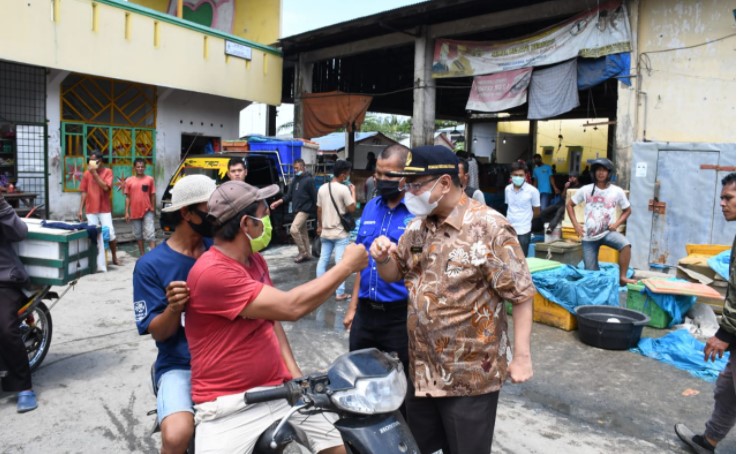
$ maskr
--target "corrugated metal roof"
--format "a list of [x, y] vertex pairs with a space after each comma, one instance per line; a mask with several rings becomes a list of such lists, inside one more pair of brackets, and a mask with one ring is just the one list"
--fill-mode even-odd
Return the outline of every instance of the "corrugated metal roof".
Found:
[[[335, 132], [322, 137], [312, 139], [312, 141], [319, 144], [319, 150], [324, 151], [336, 151], [344, 149], [346, 145], [346, 141], [345, 140], [346, 136], [345, 132]], [[354, 139], [356, 143], [381, 134], [375, 131], [373, 132], [358, 132], [354, 133]]]

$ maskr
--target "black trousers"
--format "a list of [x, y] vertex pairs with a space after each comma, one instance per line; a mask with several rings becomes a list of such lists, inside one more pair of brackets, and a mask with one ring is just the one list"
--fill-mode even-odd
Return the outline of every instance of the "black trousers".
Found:
[[[402, 301], [387, 303], [380, 303], [365, 299], [359, 299], [359, 303], [351, 326], [349, 338], [349, 350], [353, 351], [372, 347], [387, 352], [396, 352], [404, 367], [405, 375], [409, 377], [407, 321], [407, 301]], [[407, 416], [404, 403], [400, 409], [403, 416]]]
[[2, 379], [2, 390], [10, 392], [16, 392], [32, 388], [31, 375], [27, 353], [21, 337], [17, 312], [25, 300], [25, 296], [18, 287], [0, 287], [0, 357], [7, 371], [7, 376]]
[[414, 397], [414, 388], [410, 381], [406, 403], [408, 424], [422, 454], [430, 454], [442, 449], [444, 454], [490, 453], [492, 446], [499, 392], [467, 397]]

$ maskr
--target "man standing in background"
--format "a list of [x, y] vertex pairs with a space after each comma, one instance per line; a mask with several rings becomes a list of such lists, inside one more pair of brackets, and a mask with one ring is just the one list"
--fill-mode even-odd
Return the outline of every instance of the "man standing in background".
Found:
[[107, 227], [109, 231], [109, 243], [112, 256], [112, 264], [120, 265], [117, 255], [117, 242], [112, 217], [112, 203], [111, 196], [113, 176], [111, 169], [104, 167], [103, 154], [96, 150], [90, 156], [88, 168], [84, 173], [79, 189], [82, 195], [78, 215], [79, 220], [83, 221], [83, 214], [86, 213], [86, 219], [89, 225], [99, 225]]
[[[335, 249], [335, 264], [340, 262], [344, 251], [350, 240], [350, 232], [346, 231], [342, 224], [340, 214], [354, 213], [356, 208], [356, 201], [355, 186], [349, 182], [352, 165], [348, 160], [337, 160], [334, 166], [334, 176], [330, 182], [322, 185], [318, 191], [317, 200], [317, 233], [321, 239], [321, 251], [317, 269], [317, 278], [321, 277], [325, 273], [333, 251]], [[343, 281], [337, 289], [336, 300], [340, 301], [350, 299], [351, 295], [345, 293], [345, 285]]]
[[314, 182], [311, 174], [305, 170], [306, 166], [304, 160], [300, 159], [296, 159], [293, 164], [294, 176], [289, 186], [287, 193], [284, 198], [275, 201], [270, 205], [270, 209], [274, 210], [285, 202], [292, 204], [291, 211], [295, 213], [290, 229], [290, 233], [298, 249], [298, 253], [293, 262], [300, 263], [311, 260], [311, 244], [308, 233], [307, 222], [315, 210], [317, 195]]
[[535, 167], [532, 174], [534, 184], [540, 194], [540, 207], [543, 210], [549, 206], [553, 197], [553, 194], [559, 194], [560, 192], [555, 182], [552, 167], [543, 163], [541, 154], [536, 154], [534, 157], [534, 161]]
[[512, 183], [505, 188], [505, 204], [507, 204], [507, 218], [515, 230], [522, 250], [525, 256], [527, 256], [531, 238], [532, 220], [540, 215], [540, 194], [535, 187], [525, 182], [526, 165], [515, 161], [511, 166], [511, 175]]
[[230, 181], [241, 181], [245, 182], [248, 173], [246, 165], [243, 159], [234, 157], [229, 160], [228, 165], [228, 170], [227, 174]]
[[154, 180], [151, 176], [145, 175], [146, 164], [143, 158], [137, 158], [134, 162], [135, 175], [126, 179], [124, 192], [126, 197], [125, 202], [125, 221], [132, 223], [133, 234], [137, 242], [141, 257], [145, 254], [144, 240], [148, 242], [150, 251], [155, 247], [155, 224], [154, 226], [156, 192]]
[[[714, 361], [717, 357], [721, 358], [725, 353], [729, 352], [729, 360], [726, 366], [717, 379], [714, 392], [714, 408], [710, 419], [706, 424], [706, 429], [703, 434], [696, 435], [687, 427], [683, 424], [676, 424], [675, 430], [680, 439], [692, 448], [693, 452], [699, 454], [713, 453], [717, 445], [732, 429], [735, 425], [736, 402], [735, 385], [735, 273], [736, 269], [735, 254], [735, 241], [733, 240], [730, 257], [729, 280], [719, 328], [715, 335], [708, 339], [704, 351], [704, 361]], [[720, 198], [720, 203], [725, 220], [733, 223], [737, 218], [736, 205], [736, 180], [735, 173], [731, 173], [722, 180], [723, 187]]]

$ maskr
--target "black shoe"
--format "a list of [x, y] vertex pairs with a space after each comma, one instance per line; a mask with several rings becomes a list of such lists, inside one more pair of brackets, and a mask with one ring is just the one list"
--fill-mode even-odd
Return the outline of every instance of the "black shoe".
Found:
[[676, 424], [674, 427], [676, 433], [681, 440], [689, 446], [690, 446], [693, 451], [698, 454], [707, 454], [715, 452], [715, 447], [710, 445], [703, 435], [696, 435], [687, 427], [683, 424]]

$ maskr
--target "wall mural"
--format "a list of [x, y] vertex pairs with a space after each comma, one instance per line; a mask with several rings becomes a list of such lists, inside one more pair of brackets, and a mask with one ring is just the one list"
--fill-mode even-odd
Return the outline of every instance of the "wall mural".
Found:
[[[183, 18], [189, 21], [216, 29], [226, 33], [232, 33], [235, 7], [235, 0], [183, 0], [184, 5]], [[168, 10], [168, 14], [176, 16], [177, 12], [177, 0], [170, 0]]]

